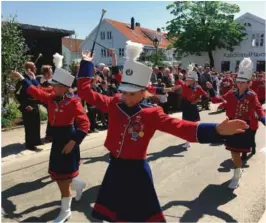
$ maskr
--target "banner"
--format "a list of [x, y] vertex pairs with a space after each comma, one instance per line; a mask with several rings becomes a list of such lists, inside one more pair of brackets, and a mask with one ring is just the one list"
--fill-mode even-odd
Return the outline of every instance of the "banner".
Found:
[[241, 53], [238, 52], [234, 53], [224, 53], [224, 57], [230, 57], [228, 58], [233, 57], [243, 57], [241, 58], [248, 57], [265, 57], [265, 53], [259, 53], [253, 52]]

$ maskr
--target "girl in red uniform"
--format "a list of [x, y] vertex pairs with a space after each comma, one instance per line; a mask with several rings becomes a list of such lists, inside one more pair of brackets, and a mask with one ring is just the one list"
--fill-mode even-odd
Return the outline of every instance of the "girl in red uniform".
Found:
[[[82, 191], [85, 187], [85, 183], [76, 178], [79, 174], [80, 151], [79, 146], [89, 130], [89, 121], [79, 98], [71, 94], [67, 93], [73, 82], [74, 78], [69, 72], [61, 68], [62, 64], [62, 55], [56, 54], [54, 58], [56, 69], [51, 82], [54, 90], [51, 94], [36, 86], [32, 85], [18, 72], [12, 72], [13, 76], [21, 79], [23, 83], [23, 87], [27, 89], [28, 94], [48, 105], [48, 120], [50, 124], [52, 137], [53, 139], [49, 162], [49, 173], [52, 179], [56, 181], [59, 187], [61, 194], [61, 211], [58, 217], [52, 222], [63, 222], [71, 216], [71, 203], [72, 199], [71, 195], [70, 186], [77, 192], [76, 200], [81, 199]], [[75, 120], [76, 128], [73, 126]]]
[[[239, 66], [239, 71], [236, 80], [237, 89], [232, 89], [226, 94], [222, 97], [213, 97], [212, 100], [213, 103], [218, 103], [223, 102], [226, 110], [226, 114], [231, 120], [238, 119], [244, 120], [251, 127], [242, 134], [238, 134], [228, 137], [225, 145], [227, 150], [231, 151], [231, 153], [235, 168], [233, 177], [229, 185], [229, 188], [234, 189], [238, 187], [242, 173], [241, 167], [242, 165], [241, 157], [241, 153], [249, 152], [254, 145], [255, 135], [258, 123], [254, 120], [255, 118], [255, 112], [261, 121], [265, 126], [265, 114], [263, 109], [261, 105], [258, 100], [256, 93], [249, 89], [251, 83], [253, 64], [250, 58], [244, 58], [241, 62]], [[212, 87], [209, 85], [210, 89]]]
[[110, 163], [105, 175], [92, 213], [93, 217], [103, 220], [113, 222], [117, 221], [130, 222], [165, 222], [165, 218], [162, 212], [155, 190], [152, 178], [151, 170], [146, 159], [148, 145], [156, 130], [163, 131], [192, 142], [208, 143], [213, 142], [223, 141], [222, 135], [230, 135], [240, 131], [248, 126], [242, 121], [236, 121], [230, 122], [227, 120], [220, 124], [202, 124], [176, 119], [165, 114], [161, 107], [148, 104], [145, 100], [146, 90], [150, 80], [152, 69], [136, 61], [142, 50], [143, 45], [129, 41], [128, 40], [126, 48], [127, 59], [124, 65], [122, 80], [119, 89], [124, 93], [111, 97], [94, 92], [90, 89], [91, 78], [93, 74], [93, 63], [89, 53], [83, 53], [83, 59], [80, 64], [80, 70], [78, 76], [78, 93], [86, 102], [96, 106], [96, 107], [109, 115], [109, 122], [107, 136], [105, 143], [105, 147], [110, 151]]
[[[199, 113], [197, 104], [200, 100], [201, 96], [209, 97], [207, 93], [202, 89], [200, 85], [197, 84], [198, 79], [198, 75], [194, 70], [193, 72], [194, 67], [191, 63], [188, 67], [187, 77], [185, 83], [181, 82], [179, 84], [175, 89], [182, 88], [182, 95], [183, 99], [182, 104], [182, 119], [185, 120], [195, 122], [200, 121], [200, 115]], [[183, 146], [185, 148], [189, 148], [191, 143], [187, 142], [186, 142]]]
[[252, 81], [252, 84], [250, 88], [258, 95], [258, 98], [261, 104], [264, 104], [265, 102], [265, 73], [264, 75], [261, 71], [257, 76], [256, 80]]

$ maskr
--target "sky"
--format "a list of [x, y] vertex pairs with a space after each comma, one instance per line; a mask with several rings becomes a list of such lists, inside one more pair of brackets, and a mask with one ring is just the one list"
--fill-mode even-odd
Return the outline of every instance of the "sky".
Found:
[[[131, 17], [134, 17], [136, 22], [140, 23], [142, 27], [153, 29], [161, 28], [166, 26], [166, 22], [172, 19], [172, 16], [168, 10], [166, 10], [166, 6], [172, 2], [168, 1], [155, 1], [132, 2], [128, 1], [124, 2], [117, 1], [112, 2], [96, 1], [72, 1], [53, 1], [17, 1], [2, 1], [2, 18], [4, 19], [11, 15], [17, 15], [18, 22], [34, 25], [45, 26], [70, 30], [74, 30], [76, 33], [76, 38], [83, 39], [98, 25], [101, 14], [103, 8], [107, 10], [105, 18], [116, 20], [127, 23], [130, 23]], [[228, 3], [239, 4], [241, 11], [235, 16], [238, 17], [247, 12], [249, 12], [265, 19], [266, 19], [266, 4], [263, 0], [259, 2], [255, 1], [231, 1]]]

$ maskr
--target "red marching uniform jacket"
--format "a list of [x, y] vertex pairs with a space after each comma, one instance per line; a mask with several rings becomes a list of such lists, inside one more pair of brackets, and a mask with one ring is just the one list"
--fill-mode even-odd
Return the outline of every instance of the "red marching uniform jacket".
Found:
[[247, 90], [244, 94], [240, 96], [238, 92], [238, 89], [233, 89], [228, 92], [228, 93], [221, 97], [216, 96], [212, 98], [212, 103], [220, 103], [222, 102], [226, 110], [226, 115], [227, 115], [229, 119], [240, 119], [246, 121], [248, 121], [251, 129], [255, 131], [258, 127], [258, 123], [255, 120], [255, 115], [256, 113], [258, 117], [261, 122], [265, 125], [265, 113], [261, 105], [255, 92], [250, 89], [247, 89]]
[[181, 85], [183, 90], [182, 93], [183, 98], [190, 102], [193, 102], [198, 100], [202, 96], [209, 97], [208, 93], [203, 90], [200, 85], [191, 86], [187, 86], [185, 83], [181, 83], [178, 85]]
[[81, 103], [80, 98], [71, 94], [66, 94], [59, 103], [55, 101], [56, 96], [53, 90], [49, 89], [52, 93], [45, 92], [41, 87], [36, 87], [38, 84], [36, 80], [33, 81], [34, 85], [31, 84], [28, 80], [24, 79], [23, 81], [26, 86], [28, 94], [44, 103], [48, 105], [48, 121], [51, 126], [62, 126], [73, 125], [75, 121], [77, 131], [73, 134], [72, 139], [73, 140], [80, 144], [84, 137], [86, 136], [89, 129], [90, 125], [88, 118]]
[[265, 80], [256, 80], [252, 81], [252, 84], [250, 88], [258, 95], [258, 99], [260, 100], [264, 100], [265, 98]]
[[109, 122], [107, 136], [104, 146], [111, 152], [114, 157], [128, 159], [145, 159], [149, 142], [153, 136], [156, 130], [159, 130], [176, 136], [191, 142], [196, 142], [207, 143], [216, 141], [220, 142], [224, 140], [216, 131], [216, 123], [203, 124], [180, 120], [169, 116], [164, 113], [161, 107], [145, 104], [144, 102], [140, 103], [133, 107], [129, 108], [123, 103], [120, 93], [113, 97], [106, 96], [98, 93], [91, 90], [90, 85], [94, 67], [93, 63], [82, 60], [80, 64], [80, 68], [77, 81], [78, 85], [78, 95], [88, 103], [95, 106], [102, 111], [109, 114]]

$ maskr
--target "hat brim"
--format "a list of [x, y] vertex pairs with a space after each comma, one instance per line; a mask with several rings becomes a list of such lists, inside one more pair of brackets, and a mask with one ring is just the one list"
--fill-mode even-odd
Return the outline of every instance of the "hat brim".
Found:
[[71, 88], [71, 86], [68, 86], [56, 81], [50, 80], [47, 82], [52, 85], [59, 85], [63, 86], [67, 88]]
[[239, 82], [249, 82], [251, 80], [245, 79], [244, 79], [240, 78], [242, 79], [236, 78], [236, 81]]
[[146, 89], [141, 87], [125, 84], [120, 84], [119, 88], [117, 88], [121, 91], [126, 92], [136, 92]]

